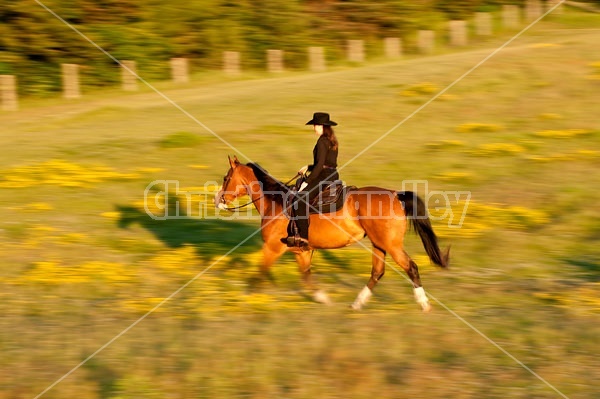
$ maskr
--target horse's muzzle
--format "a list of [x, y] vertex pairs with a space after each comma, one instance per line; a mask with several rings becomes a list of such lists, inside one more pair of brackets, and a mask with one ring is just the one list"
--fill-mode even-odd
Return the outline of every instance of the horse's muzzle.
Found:
[[216, 209], [227, 210], [227, 206], [225, 201], [224, 196], [222, 191], [219, 191], [215, 196], [214, 201]]

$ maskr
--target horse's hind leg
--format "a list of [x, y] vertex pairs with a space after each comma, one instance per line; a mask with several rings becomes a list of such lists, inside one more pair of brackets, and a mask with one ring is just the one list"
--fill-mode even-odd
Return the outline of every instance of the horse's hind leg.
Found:
[[404, 269], [413, 284], [415, 299], [421, 306], [424, 312], [428, 312], [431, 310], [431, 306], [422, 286], [418, 268], [416, 264], [404, 250], [399, 250], [391, 253], [392, 256], [395, 262]]
[[327, 294], [321, 289], [317, 289], [313, 281], [311, 271], [312, 251], [303, 251], [295, 255], [296, 260], [299, 266], [299, 270], [301, 274], [304, 285], [312, 292], [313, 299], [317, 302], [329, 305], [331, 301]]
[[383, 276], [385, 272], [385, 257], [386, 253], [383, 249], [373, 246], [372, 267], [371, 276], [366, 286], [361, 291], [351, 306], [354, 310], [360, 310], [368, 301], [372, 295], [372, 291], [378, 282]]

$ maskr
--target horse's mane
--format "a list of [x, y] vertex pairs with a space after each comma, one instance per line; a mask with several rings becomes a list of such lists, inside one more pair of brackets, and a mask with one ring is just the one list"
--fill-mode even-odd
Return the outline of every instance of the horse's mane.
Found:
[[283, 204], [284, 196], [289, 192], [290, 188], [270, 175], [265, 169], [254, 163], [249, 163], [245, 165], [250, 167], [255, 175], [257, 179], [261, 184], [262, 188], [265, 198]]

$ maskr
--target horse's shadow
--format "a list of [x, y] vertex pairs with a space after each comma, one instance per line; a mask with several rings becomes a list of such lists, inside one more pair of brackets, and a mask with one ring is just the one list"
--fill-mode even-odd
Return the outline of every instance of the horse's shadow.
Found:
[[[167, 247], [174, 248], [190, 245], [195, 248], [200, 259], [209, 260], [227, 254], [228, 264], [223, 266], [227, 269], [248, 263], [247, 256], [259, 250], [263, 246], [259, 226], [232, 220], [188, 218], [168, 218], [164, 220], [155, 219], [143, 211], [133, 206], [125, 205], [117, 205], [116, 209], [120, 215], [117, 224], [119, 228], [127, 229], [133, 226], [139, 226], [150, 232]], [[331, 282], [348, 287], [356, 288], [356, 283], [351, 281], [346, 278], [348, 258], [339, 257], [330, 250], [318, 251], [320, 255], [316, 262], [327, 268], [323, 272]], [[249, 291], [261, 290], [265, 286], [278, 285], [272, 273], [261, 273], [257, 267], [256, 272], [247, 278]]]
[[168, 218], [164, 220], [153, 219], [150, 215], [132, 206], [119, 205], [115, 208], [121, 215], [117, 223], [119, 227], [125, 229], [134, 225], [138, 225], [150, 232], [159, 240], [170, 248], [176, 248], [186, 245], [190, 245], [194, 247], [201, 258], [209, 259], [215, 256], [228, 254], [230, 258], [236, 259], [260, 249], [261, 239], [259, 227], [230, 220], [181, 218]]

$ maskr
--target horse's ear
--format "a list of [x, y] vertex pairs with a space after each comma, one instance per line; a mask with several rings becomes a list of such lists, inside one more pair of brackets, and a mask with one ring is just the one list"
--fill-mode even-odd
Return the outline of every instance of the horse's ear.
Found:
[[231, 168], [235, 168], [239, 162], [235, 157], [234, 155], [234, 159], [232, 159], [228, 154], [228, 160]]
[[240, 162], [237, 157], [237, 156], [234, 155], [234, 161], [236, 164], [240, 164]]

